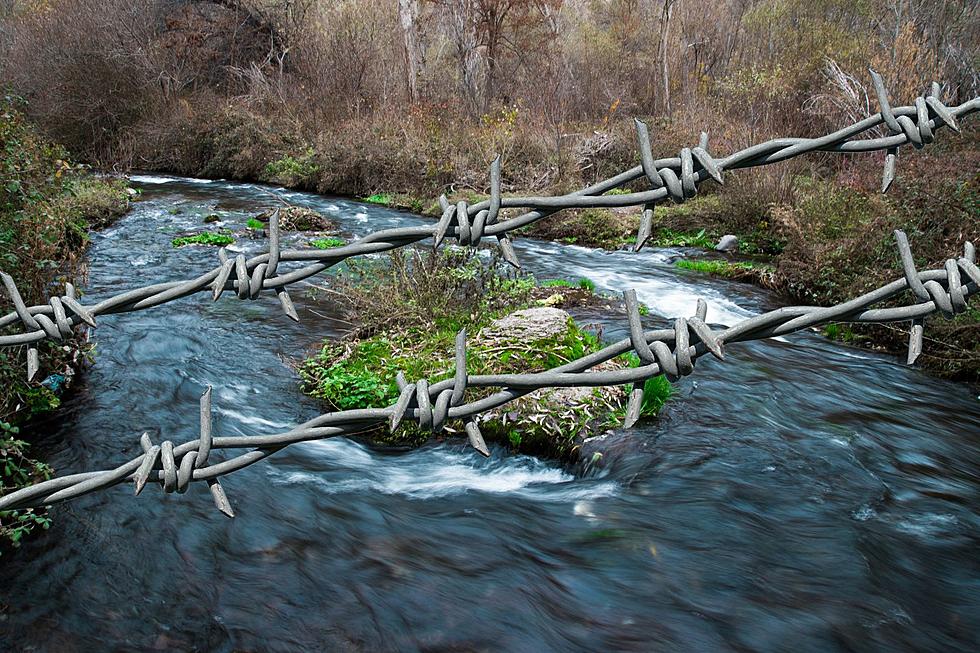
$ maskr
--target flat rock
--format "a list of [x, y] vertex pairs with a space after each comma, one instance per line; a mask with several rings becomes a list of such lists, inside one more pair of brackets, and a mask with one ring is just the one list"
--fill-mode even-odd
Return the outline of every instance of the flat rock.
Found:
[[496, 320], [482, 330], [480, 334], [480, 339], [486, 341], [502, 340], [531, 342], [550, 338], [562, 335], [568, 332], [570, 316], [566, 311], [551, 307], [537, 307], [517, 311]]

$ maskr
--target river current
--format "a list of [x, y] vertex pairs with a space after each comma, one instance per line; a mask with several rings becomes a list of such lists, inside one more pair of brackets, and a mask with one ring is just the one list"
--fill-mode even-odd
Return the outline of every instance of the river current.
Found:
[[[237, 515], [232, 521], [219, 514], [201, 485], [171, 496], [150, 485], [138, 499], [127, 484], [54, 507], [52, 528], [0, 560], [0, 651], [794, 651], [977, 651], [980, 644], [980, 399], [971, 388], [933, 378], [896, 360], [804, 333], [777, 340], [731, 345], [725, 362], [703, 357], [657, 420], [606, 436], [604, 465], [586, 470], [511, 453], [497, 446], [486, 460], [456, 439], [408, 451], [373, 448], [346, 438], [295, 445], [223, 481]], [[142, 312], [99, 318], [96, 361], [53, 418], [34, 429], [35, 453], [62, 474], [108, 468], [136, 455], [141, 432], [178, 442], [196, 437], [199, 395], [213, 385], [215, 430], [220, 435], [269, 433], [306, 421], [325, 409], [300, 393], [292, 363], [344, 326], [325, 298], [298, 289], [292, 293], [302, 322], [288, 321], [273, 297], [243, 302], [227, 293], [215, 304], [203, 293]], [[235, 231], [278, 196], [333, 217], [347, 236], [422, 222], [417, 216], [347, 200], [240, 183], [138, 175], [143, 197], [123, 219], [91, 239], [88, 302], [149, 283], [195, 277], [218, 261], [214, 248], [171, 248], [170, 239], [214, 214]], [[779, 305], [779, 298], [749, 286], [678, 270], [671, 262], [690, 251], [612, 252], [520, 239], [514, 244], [525, 268], [542, 278], [590, 278], [600, 291], [618, 293], [631, 286], [650, 308], [649, 325], [693, 312], [697, 296], [707, 300], [709, 323], [728, 324]], [[624, 315], [579, 314], [613, 340], [627, 334]], [[252, 255], [268, 245], [261, 240], [239, 240], [234, 247]]]

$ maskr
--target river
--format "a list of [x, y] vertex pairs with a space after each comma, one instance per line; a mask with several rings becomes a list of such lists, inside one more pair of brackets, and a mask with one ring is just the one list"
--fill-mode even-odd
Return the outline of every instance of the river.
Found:
[[[976, 651], [980, 634], [980, 399], [969, 387], [937, 380], [898, 361], [804, 333], [779, 340], [731, 345], [725, 362], [703, 357], [657, 420], [608, 435], [606, 465], [586, 470], [493, 449], [486, 460], [457, 440], [406, 451], [376, 449], [345, 439], [295, 445], [223, 481], [238, 517], [221, 516], [199, 483], [183, 495], [165, 495], [154, 485], [134, 499], [130, 486], [120, 486], [51, 508], [52, 527], [0, 561], [0, 649], [14, 651], [363, 651]], [[99, 318], [97, 360], [58, 413], [36, 429], [36, 454], [62, 474], [111, 467], [138, 454], [140, 433], [178, 442], [197, 437], [198, 397], [211, 384], [218, 435], [267, 433], [304, 422], [323, 408], [300, 393], [291, 362], [344, 327], [325, 299], [292, 292], [302, 322], [288, 321], [273, 296], [242, 302], [228, 293], [215, 304], [204, 293], [143, 312]], [[216, 265], [214, 248], [171, 248], [175, 232], [201, 228], [204, 215], [216, 213], [236, 231], [276, 194], [335, 218], [348, 235], [419, 223], [423, 218], [371, 205], [250, 184], [146, 176], [133, 178], [143, 197], [126, 216], [91, 240], [88, 300], [155, 282], [190, 278]], [[727, 324], [778, 305], [779, 298], [753, 287], [678, 270], [671, 262], [685, 251], [612, 252], [520, 239], [515, 245], [523, 266], [540, 277], [589, 277], [601, 292], [634, 288], [651, 310], [648, 325], [693, 312], [698, 295], [709, 301], [708, 322]], [[627, 334], [624, 315], [577, 315], [602, 325], [606, 339]], [[266, 240], [239, 240], [246, 254], [263, 250]]]

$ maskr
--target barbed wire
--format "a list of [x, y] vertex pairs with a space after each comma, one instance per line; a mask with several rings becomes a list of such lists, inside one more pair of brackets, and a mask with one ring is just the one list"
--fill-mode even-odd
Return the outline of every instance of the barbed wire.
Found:
[[[639, 419], [645, 381], [661, 374], [673, 379], [691, 374], [698, 358], [708, 352], [721, 361], [727, 344], [777, 337], [831, 322], [877, 323], [912, 320], [908, 362], [912, 363], [921, 351], [925, 317], [937, 313], [949, 318], [967, 310], [969, 297], [980, 291], [980, 276], [974, 244], [966, 242], [962, 257], [948, 259], [941, 270], [916, 271], [906, 234], [895, 231], [903, 277], [853, 300], [831, 307], [796, 306], [780, 308], [717, 331], [706, 324], [707, 303], [699, 298], [693, 317], [674, 318], [672, 328], [643, 332], [635, 290], [624, 292], [629, 337], [569, 363], [539, 373], [467, 375], [466, 330], [459, 332], [455, 342], [455, 367], [453, 377], [432, 383], [423, 378], [410, 383], [399, 371], [396, 381], [400, 391], [397, 401], [388, 407], [339, 411], [323, 414], [284, 432], [265, 435], [213, 437], [210, 386], [200, 400], [200, 430], [198, 438], [176, 445], [170, 439], [155, 445], [145, 432], [139, 440], [143, 453], [116, 468], [54, 478], [0, 497], [0, 511], [41, 506], [64, 501], [132, 480], [137, 496], [150, 481], [162, 486], [164, 493], [184, 493], [195, 480], [207, 483], [217, 509], [231, 518], [235, 514], [218, 478], [251, 465], [292, 444], [360, 433], [385, 424], [393, 431], [407, 420], [430, 432], [441, 432], [450, 420], [462, 420], [470, 445], [486, 457], [490, 454], [475, 417], [541, 388], [632, 385], [623, 426], [630, 429]], [[632, 350], [641, 360], [638, 367], [612, 370], [593, 370], [596, 366]], [[909, 290], [918, 302], [896, 307], [872, 308]], [[209, 461], [213, 450], [246, 449], [250, 451], [220, 462]], [[466, 391], [477, 388], [500, 388], [496, 393], [466, 402]]]
[[[444, 195], [440, 197], [441, 217], [435, 225], [395, 228], [378, 231], [343, 246], [327, 250], [281, 250], [278, 209], [269, 220], [269, 252], [248, 258], [241, 254], [231, 259], [224, 247], [218, 251], [219, 265], [191, 280], [160, 283], [119, 293], [94, 305], [84, 306], [71, 284], [66, 284], [64, 296], [53, 296], [44, 304], [27, 307], [11, 277], [0, 270], [0, 279], [15, 310], [0, 318], [0, 330], [20, 322], [24, 332], [0, 336], [0, 346], [27, 346], [27, 377], [33, 379], [40, 367], [37, 343], [46, 339], [60, 341], [68, 338], [78, 324], [96, 327], [98, 316], [144, 310], [209, 289], [215, 302], [226, 291], [233, 291], [240, 300], [256, 300], [266, 289], [274, 292], [288, 318], [300, 320], [286, 287], [317, 274], [349, 258], [388, 251], [433, 238], [436, 248], [450, 235], [462, 245], [478, 246], [484, 237], [496, 237], [504, 260], [516, 267], [521, 267], [508, 234], [563, 209], [643, 206], [635, 251], [642, 249], [652, 234], [653, 205], [664, 198], [681, 203], [697, 195], [698, 185], [709, 178], [724, 184], [723, 171], [772, 164], [815, 151], [854, 153], [887, 150], [881, 190], [886, 191], [894, 178], [898, 148], [910, 143], [917, 148], [933, 141], [935, 131], [944, 125], [958, 131], [957, 119], [980, 110], [980, 97], [951, 108], [941, 103], [939, 85], [934, 83], [927, 95], [915, 99], [912, 106], [891, 107], [881, 77], [871, 70], [881, 112], [821, 138], [780, 138], [757, 144], [718, 160], [708, 152], [708, 135], [702, 132], [698, 146], [682, 149], [678, 157], [654, 160], [648, 127], [637, 119], [636, 130], [641, 164], [579, 191], [556, 197], [503, 197], [501, 190], [501, 160], [499, 156], [490, 165], [490, 198], [473, 204], [462, 201], [452, 205]], [[645, 177], [650, 183], [651, 190], [612, 195], [603, 194]], [[890, 135], [863, 139], [854, 138], [883, 124]], [[501, 209], [531, 209], [516, 218], [500, 221]], [[283, 273], [279, 264], [289, 262], [310, 262], [306, 266]]]

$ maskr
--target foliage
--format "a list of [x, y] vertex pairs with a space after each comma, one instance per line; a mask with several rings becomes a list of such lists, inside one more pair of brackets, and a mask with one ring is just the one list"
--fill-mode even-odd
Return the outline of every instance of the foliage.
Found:
[[591, 292], [595, 292], [595, 284], [588, 278], [582, 277], [576, 282], [570, 281], [566, 279], [552, 279], [544, 280], [539, 284], [543, 287], [552, 287], [577, 288]]
[[[644, 394], [640, 413], [641, 417], [653, 418], [657, 416], [672, 394], [673, 388], [669, 380], [663, 374], [647, 379], [644, 383]], [[630, 368], [641, 367], [641, 361], [635, 352], [629, 352], [624, 356]], [[630, 383], [630, 391], [635, 386]], [[617, 413], [616, 419], [620, 418]]]
[[315, 239], [310, 241], [310, 245], [319, 249], [328, 249], [345, 246], [346, 242], [344, 239], [335, 237], [324, 237], [326, 238]]
[[264, 178], [272, 182], [291, 187], [311, 185], [319, 170], [319, 166], [315, 162], [315, 151], [311, 148], [307, 148], [298, 158], [288, 155], [267, 164], [264, 170]]
[[[88, 229], [107, 225], [128, 208], [128, 195], [124, 182], [92, 176], [83, 166], [72, 163], [64, 149], [42, 137], [23, 115], [25, 102], [8, 94], [0, 100], [0, 268], [15, 278], [19, 290], [28, 306], [46, 301], [50, 292], [52, 279], [76, 279], [88, 239]], [[60, 406], [60, 397], [37, 381], [27, 382], [24, 350], [4, 348], [0, 355], [0, 494], [47, 477], [50, 471], [45, 465], [29, 457], [27, 442], [19, 438], [19, 424]], [[39, 348], [44, 366], [37, 378], [56, 372], [70, 379], [88, 351], [88, 345], [78, 337], [62, 342], [41, 342]], [[0, 538], [16, 544], [36, 527], [47, 528], [48, 520], [36, 511], [0, 512]], [[4, 313], [12, 308], [6, 298], [0, 306]]]
[[[50, 478], [52, 470], [45, 464], [27, 457], [28, 443], [18, 438], [20, 428], [0, 420], [0, 496], [22, 487]], [[15, 546], [19, 546], [22, 538], [38, 528], [48, 529], [51, 520], [35, 509], [17, 511], [0, 511], [0, 545], [5, 540]]]
[[755, 273], [772, 272], [772, 267], [749, 261], [741, 261], [733, 262], [720, 259], [698, 260], [678, 260], [675, 264], [679, 268], [713, 275], [732, 278], [742, 278], [748, 273]]
[[677, 232], [670, 229], [661, 229], [656, 235], [651, 238], [651, 244], [655, 246], [664, 247], [698, 247], [706, 249], [713, 248], [715, 240], [707, 235], [704, 228], [694, 233], [690, 232]]
[[[408, 378], [427, 378], [431, 383], [454, 376], [454, 339], [461, 328], [467, 331], [467, 372], [477, 374], [541, 371], [575, 360], [602, 347], [596, 335], [571, 322], [565, 334], [532, 342], [504, 342], [482, 338], [479, 331], [494, 319], [529, 305], [535, 281], [502, 268], [497, 260], [485, 262], [470, 250], [450, 248], [436, 255], [395, 254], [390, 265], [362, 264], [331, 289], [349, 300], [348, 315], [359, 322], [352, 339], [325, 342], [320, 351], [304, 362], [300, 369], [305, 391], [338, 409], [388, 406], [400, 395], [395, 379], [400, 371]], [[610, 417], [618, 407], [606, 389], [598, 389], [582, 402], [549, 402], [548, 397], [527, 397], [481, 425], [487, 438], [509, 443], [513, 448], [559, 456], [570, 455], [575, 436], [583, 431], [611, 426]], [[428, 435], [406, 425], [392, 440], [398, 442], [421, 442]], [[469, 389], [468, 399], [490, 395], [490, 390]], [[518, 428], [507, 416], [515, 413], [522, 415]], [[626, 366], [626, 358], [611, 364]], [[586, 290], [590, 284], [582, 282], [579, 287]]]
[[203, 232], [190, 236], [185, 236], [176, 238], [172, 240], [172, 246], [176, 248], [189, 245], [224, 246], [234, 243], [235, 239], [231, 236], [225, 233], [209, 232]]
[[523, 233], [533, 237], [549, 239], [569, 244], [610, 249], [618, 249], [628, 242], [635, 234], [639, 226], [639, 219], [637, 215], [611, 211], [606, 209], [586, 209], [580, 210], [564, 211], [556, 215], [537, 222], [523, 229]]
[[266, 225], [262, 221], [253, 217], [248, 219], [246, 224], [247, 228], [254, 230], [260, 231], [265, 229]]
[[393, 200], [391, 195], [382, 193], [376, 193], [362, 199], [366, 202], [376, 204], [384, 205], [388, 205], [392, 204]]

